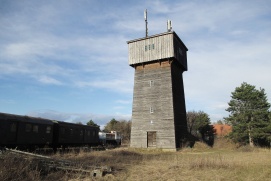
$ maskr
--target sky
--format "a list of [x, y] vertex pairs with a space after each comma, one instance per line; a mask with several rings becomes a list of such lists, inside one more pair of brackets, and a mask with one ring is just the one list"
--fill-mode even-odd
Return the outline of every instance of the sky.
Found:
[[133, 95], [134, 69], [128, 65], [128, 48], [127, 41], [144, 37], [145, 31], [144, 10], [148, 9], [148, 23], [149, 35], [166, 32], [166, 23], [168, 19], [172, 21], [173, 29], [188, 48], [188, 71], [183, 74], [186, 104], [186, 111], [205, 111], [210, 117], [212, 123], [221, 120], [229, 115], [226, 109], [231, 98], [231, 93], [244, 82], [256, 86], [257, 89], [264, 88], [270, 104], [271, 95], [271, 0], [227, 0], [223, 1], [211, 0], [170, 0], [166, 1], [144, 0], [57, 0], [0, 0], [0, 112], [53, 119], [62, 121], [87, 123], [90, 119], [102, 126], [114, 118], [118, 120], [131, 120]]

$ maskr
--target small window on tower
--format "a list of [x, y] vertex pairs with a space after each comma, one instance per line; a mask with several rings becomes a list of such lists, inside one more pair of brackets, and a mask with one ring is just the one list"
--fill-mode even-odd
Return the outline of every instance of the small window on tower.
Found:
[[150, 113], [154, 113], [154, 111], [153, 107], [150, 107]]
[[152, 87], [154, 86], [154, 81], [152, 80], [149, 81], [149, 86]]
[[154, 44], [148, 44], [150, 45], [145, 45], [145, 51], [152, 50], [155, 48]]

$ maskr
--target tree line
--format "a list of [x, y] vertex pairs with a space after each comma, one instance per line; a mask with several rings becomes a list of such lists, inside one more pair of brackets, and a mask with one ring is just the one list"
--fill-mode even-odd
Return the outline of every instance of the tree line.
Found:
[[[231, 93], [231, 99], [228, 104], [229, 107], [225, 110], [229, 112], [229, 116], [224, 118], [224, 120], [219, 120], [218, 123], [222, 124], [226, 123], [232, 126], [232, 131], [227, 137], [233, 140], [233, 141], [242, 145], [259, 146], [271, 146], [271, 122], [270, 103], [268, 103], [267, 96], [264, 89], [256, 89], [256, 87], [245, 82], [244, 82]], [[206, 143], [211, 146], [214, 144], [215, 132], [211, 122], [208, 114], [202, 111], [187, 111], [187, 129], [190, 139], [192, 136], [194, 140], [200, 140]], [[130, 139], [131, 125], [131, 121], [121, 120], [117, 120], [113, 118], [107, 123], [102, 131], [106, 132], [110, 132], [112, 130], [121, 132], [123, 138], [123, 142], [129, 143]], [[91, 120], [86, 124], [89, 125], [100, 126]]]
[[[228, 108], [225, 110], [229, 112], [229, 117], [225, 117], [223, 121], [219, 120], [218, 123], [222, 124], [224, 123], [232, 126], [232, 132], [228, 136], [228, 138], [241, 145], [250, 145], [251, 147], [258, 146], [271, 146], [271, 121], [270, 104], [267, 99], [267, 96], [264, 88], [256, 89], [256, 87], [245, 82], [243, 82], [240, 86], [235, 88], [235, 89], [231, 94], [231, 99], [228, 104]], [[192, 135], [201, 140], [212, 146], [213, 142], [215, 131], [212, 126], [208, 114], [202, 111], [194, 112], [196, 111], [187, 112], [187, 116], [188, 132]]]
[[[124, 144], [128, 144], [130, 140], [131, 125], [131, 121], [121, 120], [119, 120], [119, 121], [113, 118], [106, 124], [103, 130], [99, 130], [105, 132], [116, 131], [121, 133], [122, 137], [122, 143]], [[97, 124], [92, 120], [91, 120], [87, 122], [87, 125], [94, 126], [96, 126], [101, 127]]]

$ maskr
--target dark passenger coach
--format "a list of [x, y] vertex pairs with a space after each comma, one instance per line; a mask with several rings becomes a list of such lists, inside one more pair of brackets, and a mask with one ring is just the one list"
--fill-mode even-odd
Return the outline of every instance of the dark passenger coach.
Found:
[[12, 114], [0, 113], [0, 147], [17, 148], [21, 149], [41, 147], [50, 147], [55, 149], [59, 147], [78, 146], [85, 145], [94, 146], [99, 143], [99, 135], [98, 137], [99, 128], [95, 126], [89, 126], [50, 120], [49, 119], [37, 118], [26, 116], [14, 115]]
[[45, 119], [14, 115], [10, 114], [0, 113], [0, 144], [1, 146], [12, 147], [28, 147], [33, 146], [42, 147], [46, 145], [52, 145], [53, 141], [53, 128], [54, 124], [53, 121]]

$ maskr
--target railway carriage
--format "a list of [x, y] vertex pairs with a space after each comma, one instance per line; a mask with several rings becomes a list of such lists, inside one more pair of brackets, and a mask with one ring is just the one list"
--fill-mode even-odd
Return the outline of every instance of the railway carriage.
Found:
[[[64, 148], [72, 146], [97, 146], [101, 143], [99, 136], [99, 127], [95, 126], [91, 126], [57, 121], [41, 118], [37, 118], [33, 117], [16, 115], [3, 113], [0, 113], [0, 147], [16, 148], [21, 149], [30, 149], [48, 147], [52, 148], [56, 150], [61, 147]], [[107, 143], [113, 144], [120, 145], [121, 142], [120, 137], [117, 133], [105, 133], [106, 137], [101, 142]]]
[[30, 117], [26, 116], [22, 116], [14, 115], [10, 114], [0, 113], [0, 146], [15, 147], [30, 147], [34, 146], [43, 147], [47, 145], [49, 146], [53, 144], [53, 125], [54, 123], [50, 120]]
[[99, 141], [98, 133], [99, 129], [98, 127], [84, 125], [62, 122], [59, 121], [55, 123], [54, 130], [55, 133], [54, 138], [54, 145], [57, 145], [57, 147], [77, 146], [84, 145], [97, 145]]

